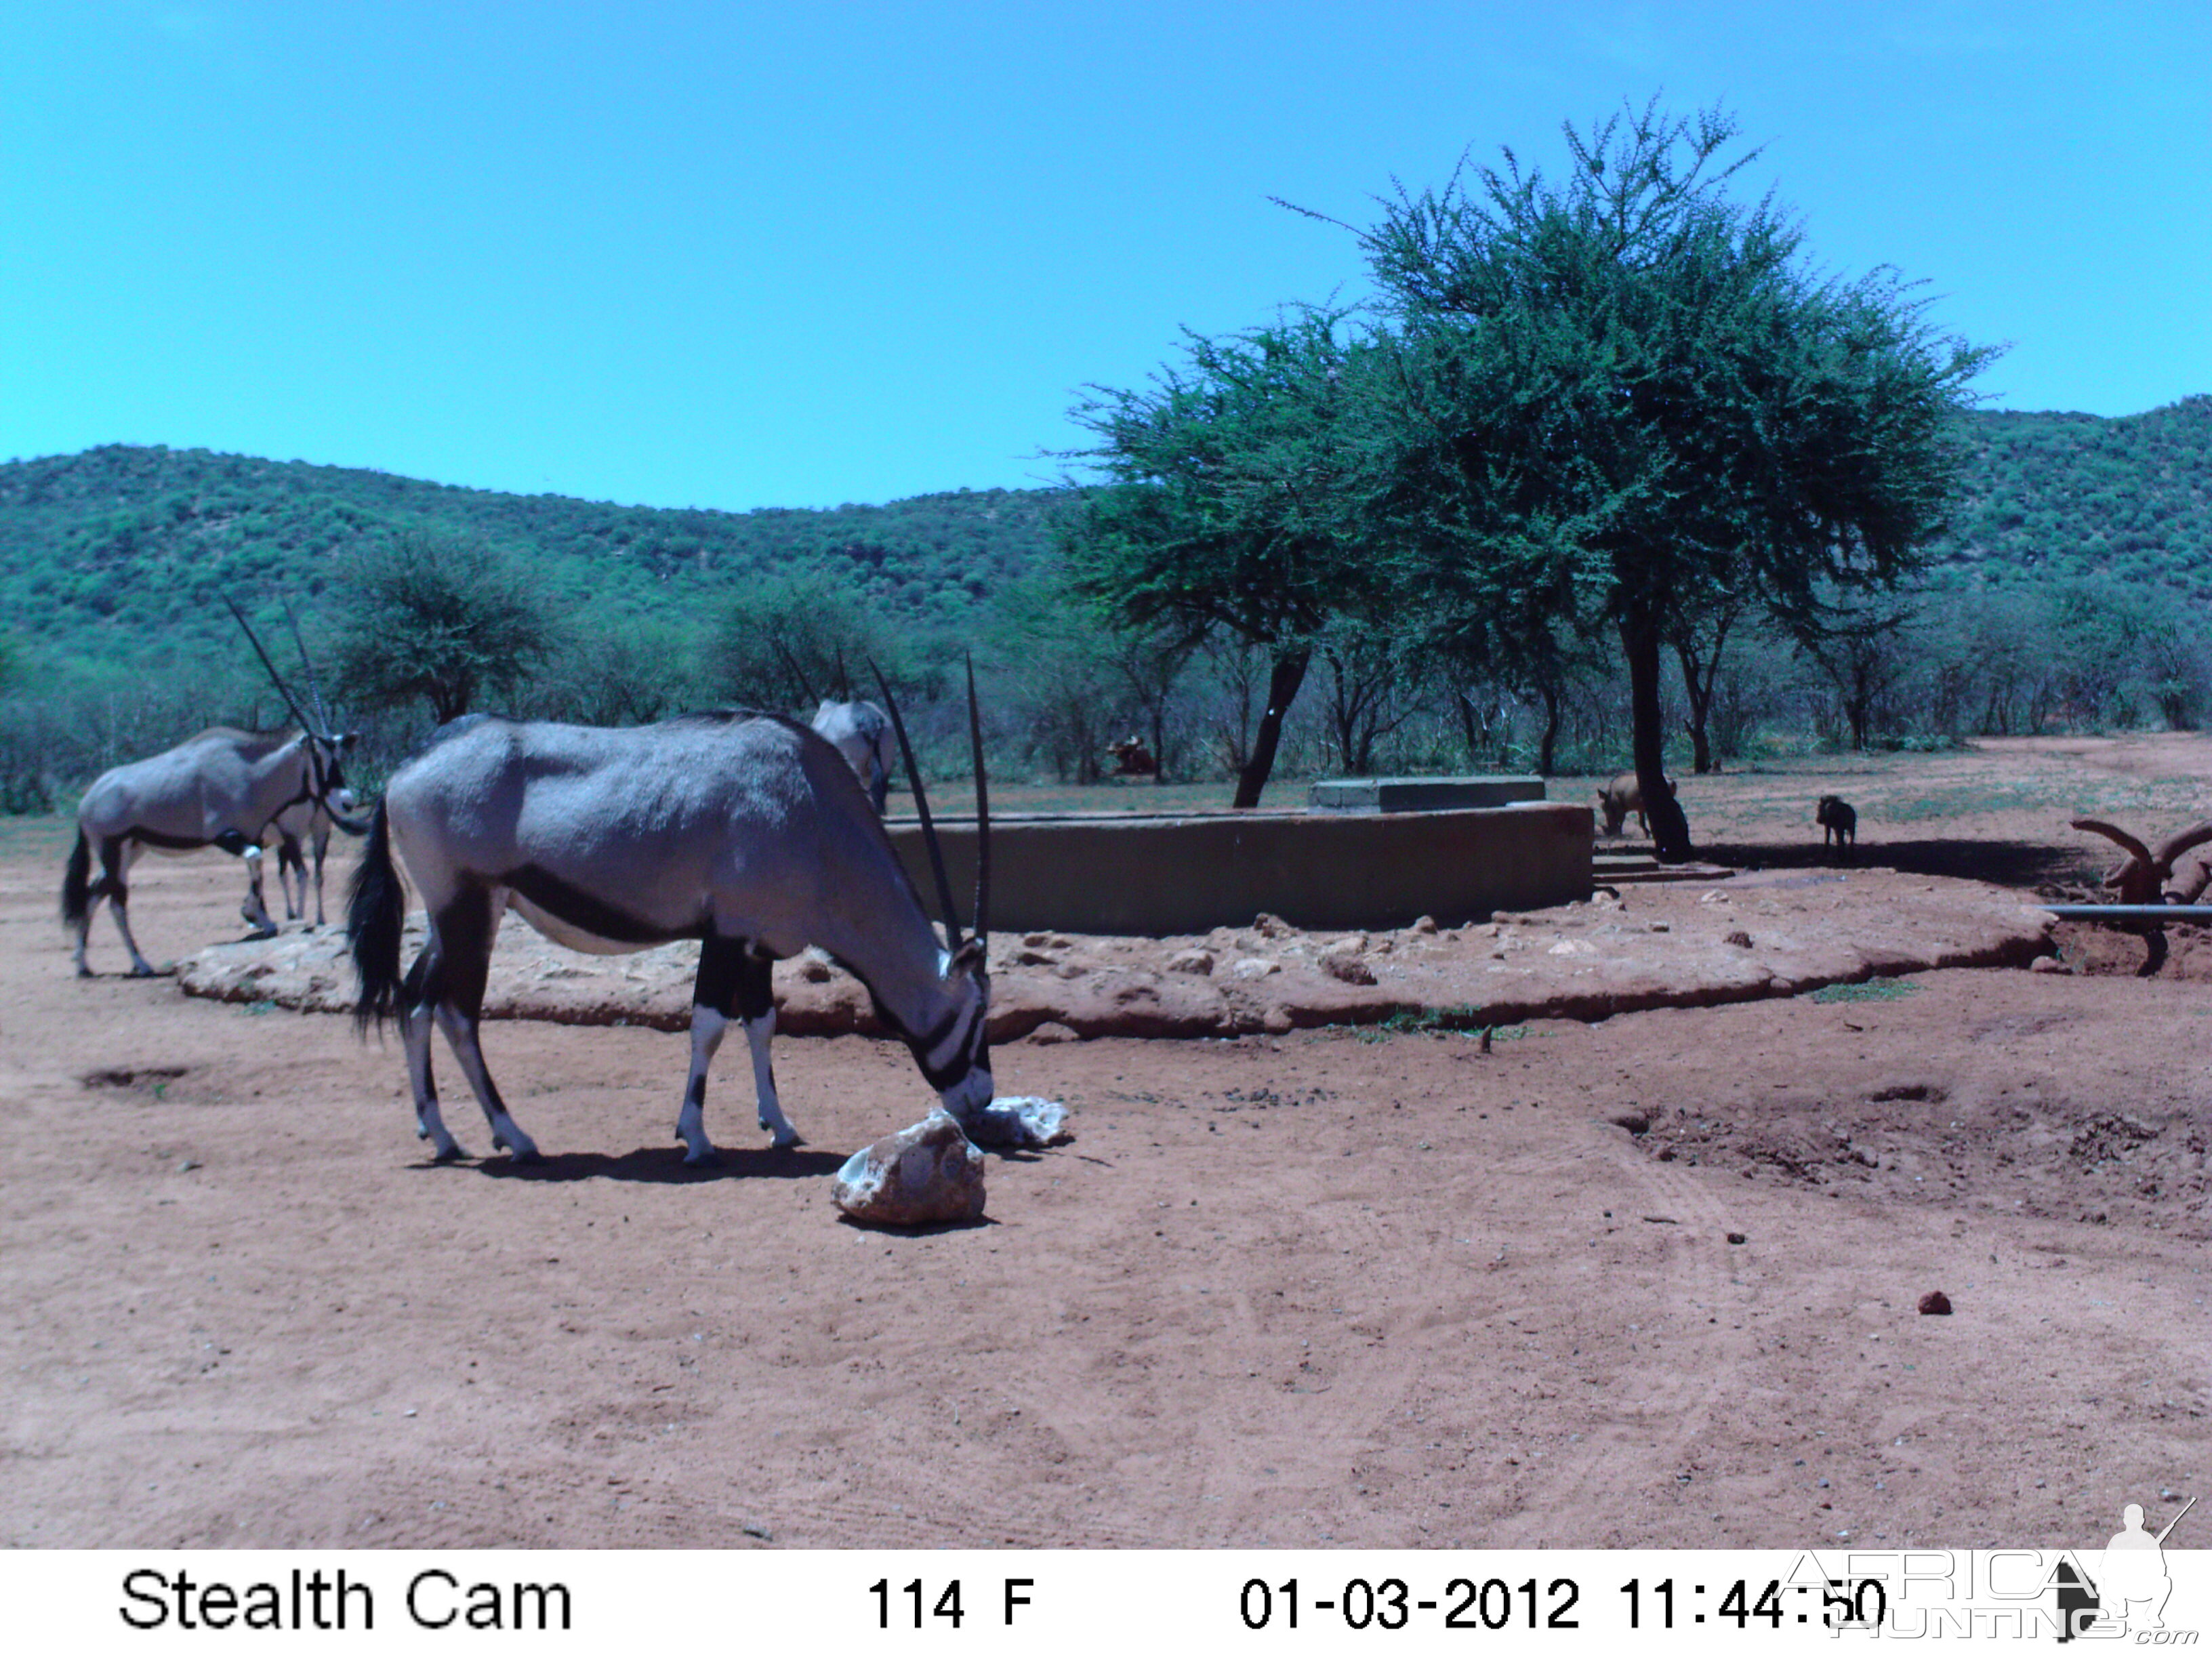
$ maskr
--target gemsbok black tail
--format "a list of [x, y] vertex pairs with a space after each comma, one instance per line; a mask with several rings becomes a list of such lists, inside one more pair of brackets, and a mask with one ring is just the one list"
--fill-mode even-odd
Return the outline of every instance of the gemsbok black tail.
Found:
[[405, 909], [405, 889], [392, 860], [385, 803], [380, 799], [374, 809], [363, 854], [349, 887], [347, 917], [349, 945], [360, 986], [354, 1016], [357, 1030], [365, 1034], [373, 1024], [378, 1027], [398, 1012], [402, 987], [399, 965]]
[[73, 850], [67, 863], [61, 897], [61, 917], [66, 927], [81, 930], [86, 924], [91, 901], [91, 848], [87, 836], [81, 828]]

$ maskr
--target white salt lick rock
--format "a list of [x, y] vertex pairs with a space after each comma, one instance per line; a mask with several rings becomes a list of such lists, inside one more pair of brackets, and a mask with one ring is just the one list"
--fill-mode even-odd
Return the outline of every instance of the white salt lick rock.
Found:
[[982, 1215], [985, 1202], [984, 1158], [952, 1117], [940, 1109], [922, 1121], [883, 1139], [852, 1156], [840, 1170], [830, 1189], [833, 1200], [848, 1217], [869, 1224], [900, 1226], [975, 1220]]

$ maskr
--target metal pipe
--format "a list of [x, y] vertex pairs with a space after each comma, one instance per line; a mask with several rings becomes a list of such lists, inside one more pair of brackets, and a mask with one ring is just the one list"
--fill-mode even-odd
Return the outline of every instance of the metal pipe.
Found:
[[2130, 920], [2174, 922], [2212, 922], [2212, 905], [2107, 904], [2045, 904], [2035, 907], [2065, 920]]

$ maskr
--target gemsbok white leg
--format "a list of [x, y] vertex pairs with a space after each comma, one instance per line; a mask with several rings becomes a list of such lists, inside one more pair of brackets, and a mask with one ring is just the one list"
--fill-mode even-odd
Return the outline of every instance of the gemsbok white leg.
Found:
[[241, 915], [253, 929], [249, 938], [272, 938], [279, 930], [266, 907], [264, 894], [264, 850], [259, 845], [250, 845], [240, 854], [246, 865], [248, 875], [248, 894], [240, 908]]
[[415, 1006], [402, 1012], [400, 1020], [409, 1077], [415, 1097], [419, 1137], [431, 1141], [435, 1162], [450, 1162], [467, 1156], [444, 1124], [433, 1076], [431, 1047], [432, 1016], [428, 1006]]
[[771, 961], [752, 951], [745, 942], [712, 936], [703, 942], [693, 999], [691, 1063], [676, 1133], [687, 1145], [686, 1163], [708, 1163], [716, 1154], [702, 1123], [707, 1074], [728, 1029], [733, 1003], [743, 1018], [753, 1057], [759, 1121], [780, 1149], [796, 1145], [799, 1136], [780, 1110], [766, 1044], [774, 1027]]
[[538, 1155], [535, 1142], [514, 1123], [490, 1078], [481, 1052], [478, 1030], [491, 947], [506, 901], [505, 891], [468, 886], [429, 913], [425, 947], [406, 977], [401, 1015], [420, 1134], [432, 1140], [435, 1156], [442, 1162], [463, 1155], [443, 1122], [434, 1089], [428, 1030], [433, 1023], [443, 1032], [491, 1127], [495, 1149], [507, 1150], [518, 1163], [533, 1161]]
[[780, 1149], [796, 1146], [801, 1138], [781, 1110], [770, 1060], [770, 1044], [775, 1027], [775, 1007], [773, 997], [772, 962], [769, 957], [748, 953], [744, 975], [739, 980], [738, 1000], [752, 1060], [760, 1127], [771, 1133], [773, 1145]]

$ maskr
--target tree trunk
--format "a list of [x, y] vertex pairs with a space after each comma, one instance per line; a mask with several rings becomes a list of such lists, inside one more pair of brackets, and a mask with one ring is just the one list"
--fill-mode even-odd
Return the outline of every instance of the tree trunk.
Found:
[[1701, 686], [1700, 667], [1694, 648], [1678, 640], [1675, 649], [1681, 666], [1688, 710], [1685, 723], [1692, 743], [1694, 773], [1702, 776], [1714, 769], [1708, 733], [1708, 718], [1711, 697], [1711, 682], [1707, 677]]
[[1685, 815], [1667, 784], [1663, 764], [1664, 730], [1662, 697], [1662, 634], [1657, 617], [1644, 605], [1633, 603], [1621, 618], [1620, 634], [1630, 675], [1633, 728], [1632, 750], [1645, 811], [1653, 834], [1655, 857], [1662, 863], [1683, 863], [1694, 856]]
[[1692, 743], [1694, 772], [1700, 776], [1717, 769], [1709, 738], [1710, 714], [1715, 699], [1717, 678], [1728, 634], [1737, 614], [1733, 608], [1721, 610], [1715, 621], [1711, 654], [1702, 657], [1690, 628], [1686, 625], [1678, 631], [1674, 641], [1682, 672], [1689, 712], [1686, 722]]
[[1310, 659], [1310, 648], [1303, 647], [1277, 653], [1272, 665], [1267, 704], [1261, 718], [1251, 756], [1241, 773], [1232, 806], [1240, 809], [1256, 807], [1274, 763], [1284, 719], [1304, 678]]
[[1544, 706], [1546, 720], [1540, 746], [1539, 775], [1547, 778], [1554, 775], [1556, 744], [1561, 724], [1563, 710], [1560, 687], [1547, 682], [1540, 688], [1540, 696]]

